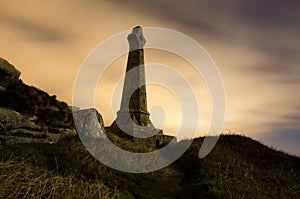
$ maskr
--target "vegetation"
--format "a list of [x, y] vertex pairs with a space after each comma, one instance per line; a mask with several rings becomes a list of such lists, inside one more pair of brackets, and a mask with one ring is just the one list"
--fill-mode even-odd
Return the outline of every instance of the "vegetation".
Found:
[[[33, 198], [37, 197], [44, 198], [300, 198], [300, 159], [269, 148], [249, 138], [235, 135], [222, 136], [212, 152], [204, 159], [198, 159], [198, 152], [202, 142], [202, 138], [196, 139], [186, 153], [171, 165], [158, 171], [142, 174], [133, 174], [116, 171], [102, 164], [96, 160], [88, 153], [77, 136], [68, 137], [53, 145], [36, 143], [0, 146], [0, 198]], [[124, 147], [133, 151], [144, 151], [146, 148], [128, 140], [124, 140]], [[110, 139], [122, 146], [121, 139], [116, 136], [110, 135]]]
[[20, 80], [12, 84], [5, 90], [0, 90], [0, 107], [4, 107], [9, 108], [23, 114], [31, 116], [37, 116], [38, 120], [38, 123], [48, 126], [63, 127], [74, 127], [73, 122], [71, 110], [65, 102], [61, 102], [57, 100], [55, 95], [51, 96], [47, 93], [36, 88], [25, 84]]
[[0, 197], [7, 198], [118, 198], [118, 194], [116, 190], [115, 191], [110, 189], [101, 182], [95, 182], [77, 179], [73, 176], [67, 176], [65, 177], [53, 172], [48, 171], [44, 169], [35, 167], [30, 164], [28, 164], [28, 160], [20, 159], [11, 159], [4, 162], [0, 162], [0, 178], [1, 182], [0, 187]]
[[[183, 156], [169, 166], [158, 171], [140, 174], [134, 174], [117, 171], [102, 164], [90, 155], [77, 136], [66, 137], [55, 144], [33, 143], [10, 145], [0, 145], [0, 198], [123, 198], [127, 199], [138, 198], [218, 198], [300, 198], [300, 158], [289, 155], [269, 148], [247, 137], [235, 135], [221, 136], [217, 144], [209, 155], [202, 159], [198, 159], [198, 152], [204, 138], [195, 139], [193, 143]], [[0, 107], [9, 108], [27, 116], [32, 116], [40, 126], [45, 127], [52, 133], [59, 133], [59, 128], [74, 128], [71, 111], [66, 103], [58, 101], [55, 96], [50, 96], [46, 93], [34, 87], [25, 85], [22, 81], [14, 78], [6, 72], [0, 71], [1, 82], [5, 87], [0, 87]], [[118, 146], [126, 150], [136, 152], [149, 152], [155, 149], [133, 141], [127, 138], [122, 138], [108, 131], [107, 136]], [[0, 65], [9, 64], [0, 59]], [[17, 70], [15, 75], [19, 75]]]

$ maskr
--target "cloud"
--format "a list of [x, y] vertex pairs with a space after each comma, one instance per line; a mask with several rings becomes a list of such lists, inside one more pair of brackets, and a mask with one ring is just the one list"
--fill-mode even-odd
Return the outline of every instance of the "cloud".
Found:
[[18, 17], [6, 15], [2, 13], [1, 15], [0, 13], [0, 21], [5, 24], [11, 28], [15, 29], [15, 32], [21, 36], [25, 37], [30, 40], [34, 42], [63, 42], [67, 40], [71, 36], [61, 31], [56, 28], [52, 28], [46, 24], [42, 24], [38, 23]]
[[[300, 96], [299, 90], [300, 80], [299, 60], [300, 48], [299, 38], [300, 32], [300, 1], [234, 0], [223, 1], [219, 0], [193, 0], [189, 1], [175, 0], [162, 0], [143, 1], [133, 0], [89, 1], [75, 2], [70, 0], [62, 1], [57, 0], [42, 2], [35, 0], [23, 2], [17, 2], [11, 1], [1, 5], [0, 12], [1, 31], [0, 40], [3, 47], [0, 56], [10, 57], [9, 61], [15, 64], [22, 72], [24, 78], [35, 85], [71, 103], [73, 81], [80, 64], [91, 49], [98, 44], [114, 34], [131, 28], [136, 25], [165, 27], [180, 31], [190, 36], [204, 46], [217, 64], [225, 83], [227, 98], [227, 109], [226, 128], [233, 130], [240, 130], [249, 136], [259, 138], [268, 135], [271, 139], [274, 133], [273, 143], [280, 143], [280, 136], [291, 136], [295, 140], [300, 138], [291, 133], [284, 132], [296, 132], [300, 129], [298, 117], [300, 111], [294, 108], [299, 106]], [[106, 84], [111, 85], [104, 88], [101, 92], [104, 97], [100, 99], [97, 107], [108, 124], [112, 121], [110, 102], [101, 103], [109, 100], [107, 92], [113, 88], [112, 79], [118, 79], [117, 75], [122, 75], [126, 65], [125, 57], [121, 62], [115, 63], [120, 67], [108, 74]], [[190, 77], [195, 84], [200, 82], [192, 76], [192, 72], [186, 69], [183, 64], [172, 57], [161, 54], [153, 56], [147, 52], [146, 57], [146, 62], [168, 60], [167, 64], [180, 68], [182, 73]], [[204, 89], [199, 87], [199, 101], [205, 109], [209, 98], [202, 95]], [[159, 95], [150, 97], [159, 99]], [[289, 145], [286, 140], [283, 145]]]
[[159, 18], [169, 24], [176, 24], [178, 29], [187, 33], [196, 33], [205, 44], [208, 38], [212, 38], [222, 46], [222, 43], [231, 44], [232, 48], [239, 46], [244, 49], [247, 48], [260, 54], [265, 57], [265, 62], [258, 66], [253, 66], [253, 70], [267, 71], [270, 73], [281, 73], [283, 76], [287, 72], [294, 74], [293, 70], [299, 62], [300, 47], [300, 42], [299, 38], [300, 32], [300, 17], [299, 11], [300, 7], [299, 1], [284, 1], [276, 0], [271, 2], [266, 0], [232, 0], [226, 1], [226, 5], [222, 0], [204, 1], [195, 0], [189, 1], [176, 1], [172, 0], [160, 1], [156, 0], [152, 1], [142, 2], [135, 0], [130, 0], [125, 2], [118, 0], [114, 0], [125, 7], [130, 6], [133, 12], [139, 12], [155, 18]]
[[269, 130], [264, 134], [261, 138], [262, 141], [267, 144], [275, 147], [282, 150], [287, 151], [293, 154], [300, 156], [300, 107], [295, 107], [293, 112], [285, 115], [278, 121], [270, 121], [266, 123], [265, 124]]
[[289, 151], [289, 154], [300, 156], [300, 133], [299, 129], [280, 129], [280, 131], [274, 132], [271, 134], [270, 134], [264, 138], [261, 139], [262, 142], [270, 146], [272, 146], [279, 150]]
[[295, 26], [295, 24], [299, 23], [299, 13], [300, 5], [299, 1], [287, 0], [288, 1], [274, 0], [271, 1], [267, 0], [236, 0], [231, 2], [237, 5], [236, 8], [237, 13], [241, 18], [244, 22], [250, 21], [261, 26], [272, 26], [277, 28], [280, 27], [289, 27], [293, 26], [294, 28], [299, 30], [299, 27]]

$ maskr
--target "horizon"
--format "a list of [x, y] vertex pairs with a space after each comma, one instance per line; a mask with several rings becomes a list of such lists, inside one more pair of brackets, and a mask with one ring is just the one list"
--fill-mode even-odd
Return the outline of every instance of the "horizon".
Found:
[[[130, 30], [137, 25], [144, 27], [161, 27], [173, 29], [183, 33], [194, 39], [204, 47], [217, 65], [224, 82], [227, 98], [227, 114], [225, 120], [224, 132], [235, 132], [257, 140], [262, 143], [285, 151], [293, 155], [300, 155], [300, 92], [299, 94], [300, 78], [299, 61], [300, 45], [298, 37], [300, 29], [297, 25], [300, 21], [299, 2], [289, 1], [284, 2], [274, 1], [271, 6], [265, 1], [231, 1], [224, 5], [215, 1], [210, 2], [194, 1], [187, 3], [172, 1], [163, 1], [141, 2], [134, 0], [123, 3], [119, 0], [107, 1], [95, 1], [91, 0], [83, 2], [61, 1], [41, 2], [33, 0], [27, 2], [17, 1], [6, 2], [0, 9], [1, 33], [0, 40], [3, 45], [0, 55], [21, 71], [21, 79], [27, 84], [35, 86], [47, 92], [72, 105], [73, 84], [80, 66], [93, 48], [100, 43], [117, 33]], [[166, 52], [151, 50], [145, 50], [145, 63], [161, 63], [170, 66], [184, 74], [197, 90], [197, 98], [201, 106], [200, 124], [197, 135], [203, 136], [201, 133], [206, 131], [211, 110], [209, 93], [202, 78], [193, 74], [188, 63], [180, 58]], [[126, 69], [127, 54], [113, 62], [100, 82], [96, 93], [97, 99], [96, 108], [103, 117], [106, 125], [110, 125], [114, 118], [111, 108], [112, 90]], [[151, 84], [147, 87], [148, 99], [148, 110], [159, 102], [165, 107], [165, 122], [160, 123], [159, 115], [163, 114], [161, 109], [152, 110], [154, 123], [165, 128], [165, 133], [173, 132], [178, 128], [179, 112], [178, 104], [173, 95], [162, 88]], [[162, 100], [161, 95], [167, 96]], [[166, 75], [162, 74], [161, 79]]]

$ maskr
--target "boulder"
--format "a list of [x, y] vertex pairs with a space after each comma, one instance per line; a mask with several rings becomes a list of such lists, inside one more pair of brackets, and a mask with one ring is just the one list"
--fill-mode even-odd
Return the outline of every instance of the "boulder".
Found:
[[103, 134], [100, 132], [105, 133], [105, 130], [103, 121], [102, 117], [98, 112], [96, 109], [92, 108], [89, 109], [79, 110], [73, 112], [74, 121], [75, 123], [76, 129], [79, 135], [82, 136], [93, 138], [104, 138]]
[[1, 58], [0, 59], [0, 90], [5, 90], [5, 88], [6, 88], [13, 83], [15, 83], [19, 78], [21, 74], [22, 73], [18, 70], [12, 65], [7, 61]]
[[18, 79], [22, 73], [18, 70], [12, 65], [7, 61], [5, 59], [1, 58], [0, 59], [0, 71], [4, 73], [5, 73], [11, 77], [15, 79]]

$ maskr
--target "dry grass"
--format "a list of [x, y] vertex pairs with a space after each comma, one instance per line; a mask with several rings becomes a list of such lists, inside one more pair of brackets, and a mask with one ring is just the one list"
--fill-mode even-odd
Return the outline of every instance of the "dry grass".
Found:
[[28, 164], [28, 160], [23, 160], [21, 161], [17, 160], [11, 159], [4, 162], [0, 162], [0, 198], [120, 198], [117, 190], [112, 191], [100, 181], [94, 181], [94, 182], [77, 179], [73, 176], [63, 176], [54, 174], [54, 173]]
[[[0, 145], [0, 198], [122, 198], [126, 199], [133, 198], [290, 198], [300, 198], [300, 159], [269, 148], [256, 141], [244, 136], [232, 135], [221, 135], [217, 144], [209, 155], [203, 159], [198, 159], [198, 152], [204, 138], [196, 139], [184, 155], [171, 165], [161, 170], [143, 174], [136, 174], [120, 172], [110, 168], [99, 162], [89, 154], [78, 137], [68, 137], [53, 145], [36, 143], [13, 145]], [[138, 143], [112, 135], [110, 138], [121, 147], [134, 151], [151, 151], [151, 148], [145, 149]]]

